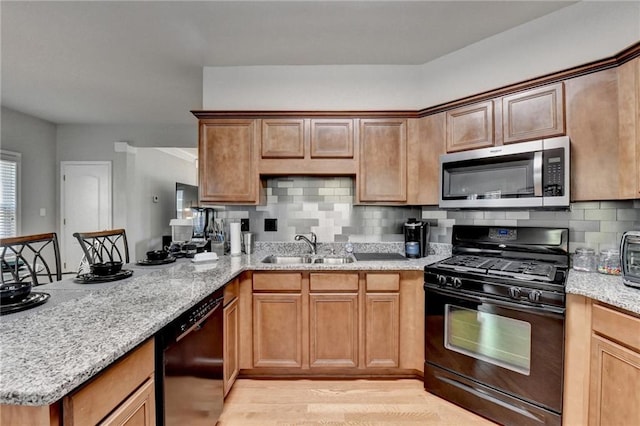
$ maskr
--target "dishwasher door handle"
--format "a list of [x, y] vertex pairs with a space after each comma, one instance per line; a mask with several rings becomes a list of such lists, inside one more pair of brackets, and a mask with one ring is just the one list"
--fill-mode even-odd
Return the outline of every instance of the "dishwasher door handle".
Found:
[[193, 331], [196, 331], [202, 328], [202, 324], [221, 307], [224, 299], [223, 296], [215, 301], [215, 306], [203, 317], [199, 321], [195, 323], [176, 338], [175, 341], [178, 342], [189, 334]]

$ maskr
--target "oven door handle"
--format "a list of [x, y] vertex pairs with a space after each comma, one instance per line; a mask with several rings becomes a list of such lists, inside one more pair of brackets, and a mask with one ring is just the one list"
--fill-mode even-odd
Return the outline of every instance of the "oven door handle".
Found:
[[535, 306], [486, 297], [459, 291], [450, 291], [446, 289], [439, 288], [435, 288], [429, 285], [425, 285], [425, 291], [429, 291], [455, 298], [464, 299], [470, 301], [496, 305], [497, 306], [519, 311], [548, 316], [565, 316], [565, 308], [549, 306]]
[[177, 342], [185, 337], [194, 330], [198, 330], [202, 328], [202, 324], [221, 307], [224, 299], [223, 296], [215, 301], [215, 306], [203, 317], [196, 323], [194, 324], [177, 337], [175, 340]]

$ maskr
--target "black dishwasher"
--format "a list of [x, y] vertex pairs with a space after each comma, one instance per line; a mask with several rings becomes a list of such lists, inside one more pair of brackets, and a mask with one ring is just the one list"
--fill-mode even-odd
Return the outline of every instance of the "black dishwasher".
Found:
[[222, 411], [223, 399], [223, 291], [219, 290], [204, 299], [161, 330], [156, 337], [156, 425], [195, 425], [202, 424], [215, 425]]

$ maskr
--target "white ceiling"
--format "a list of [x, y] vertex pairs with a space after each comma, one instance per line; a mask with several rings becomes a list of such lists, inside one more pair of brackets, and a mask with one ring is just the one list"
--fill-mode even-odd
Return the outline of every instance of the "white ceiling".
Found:
[[121, 2], [99, 1], [40, 1], [0, 1], [1, 27], [1, 105], [56, 123], [194, 123], [195, 119], [188, 111], [202, 107], [202, 67], [207, 66], [385, 64], [409, 65], [426, 63], [446, 54], [569, 5], [575, 1], [261, 1], [159, 1]]

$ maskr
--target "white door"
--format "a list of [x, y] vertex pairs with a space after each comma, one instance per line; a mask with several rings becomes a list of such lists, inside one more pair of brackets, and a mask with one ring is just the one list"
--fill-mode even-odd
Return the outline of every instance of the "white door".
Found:
[[90, 232], [111, 229], [112, 219], [112, 199], [111, 162], [71, 161], [62, 161], [61, 166], [61, 224], [60, 247], [62, 268], [64, 272], [77, 272], [83, 254], [80, 245], [73, 236], [73, 232]]

